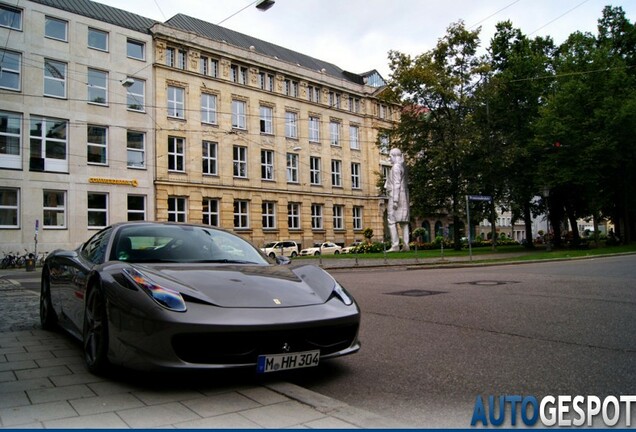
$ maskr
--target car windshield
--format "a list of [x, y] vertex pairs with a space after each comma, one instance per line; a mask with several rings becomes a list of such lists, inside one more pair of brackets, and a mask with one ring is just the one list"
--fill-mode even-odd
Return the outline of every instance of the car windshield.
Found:
[[251, 244], [240, 237], [224, 231], [203, 227], [184, 225], [140, 225], [123, 226], [118, 233], [111, 254], [111, 259], [120, 261], [149, 263], [156, 262], [197, 263], [243, 263], [268, 264], [267, 260]]

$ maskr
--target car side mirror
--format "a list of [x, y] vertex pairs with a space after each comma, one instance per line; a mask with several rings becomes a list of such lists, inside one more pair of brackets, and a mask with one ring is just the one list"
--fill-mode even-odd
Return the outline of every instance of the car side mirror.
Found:
[[275, 260], [278, 265], [288, 265], [291, 263], [291, 259], [289, 257], [280, 255], [278, 256], [276, 256]]

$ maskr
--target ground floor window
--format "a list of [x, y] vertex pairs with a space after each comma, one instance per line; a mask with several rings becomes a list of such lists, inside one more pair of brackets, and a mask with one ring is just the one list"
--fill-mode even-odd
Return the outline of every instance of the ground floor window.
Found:
[[324, 228], [323, 221], [323, 206], [319, 204], [312, 204], [311, 209], [311, 222], [313, 230], [320, 230]]
[[88, 192], [87, 198], [88, 218], [88, 226], [101, 228], [108, 225], [108, 194], [102, 193]]
[[296, 203], [289, 203], [287, 207], [288, 207], [288, 229], [301, 229], [300, 220], [300, 204]]
[[234, 200], [234, 228], [239, 229], [244, 229], [249, 228], [249, 202], [246, 200]]
[[66, 191], [52, 190], [43, 190], [43, 228], [66, 228]]
[[262, 223], [263, 229], [276, 229], [276, 208], [274, 202], [262, 202]]
[[19, 228], [19, 189], [11, 188], [0, 188], [0, 228]]
[[202, 206], [202, 214], [203, 212], [202, 220], [203, 224], [214, 226], [219, 226], [219, 199], [214, 199], [207, 198], [203, 199]]
[[173, 222], [187, 222], [187, 202], [186, 198], [182, 197], [173, 197], [168, 197], [168, 221]]
[[358, 206], [354, 206], [353, 209], [353, 226], [354, 230], [362, 230], [363, 228], [363, 219], [362, 214], [363, 208]]
[[140, 221], [146, 220], [146, 197], [143, 195], [128, 195], [127, 200], [127, 213], [128, 221]]

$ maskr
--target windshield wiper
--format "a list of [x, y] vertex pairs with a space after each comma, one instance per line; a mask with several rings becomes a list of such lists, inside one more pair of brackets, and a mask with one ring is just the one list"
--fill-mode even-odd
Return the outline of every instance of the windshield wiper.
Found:
[[210, 259], [208, 260], [199, 260], [189, 261], [192, 263], [222, 263], [241, 264], [258, 264], [252, 261], [243, 260], [229, 259]]

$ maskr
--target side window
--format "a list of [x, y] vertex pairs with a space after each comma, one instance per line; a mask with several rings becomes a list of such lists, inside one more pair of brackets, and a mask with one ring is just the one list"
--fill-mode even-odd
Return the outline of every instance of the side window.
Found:
[[112, 232], [112, 228], [109, 227], [95, 234], [84, 246], [81, 252], [82, 256], [95, 264], [99, 264], [105, 262], [105, 254]]

